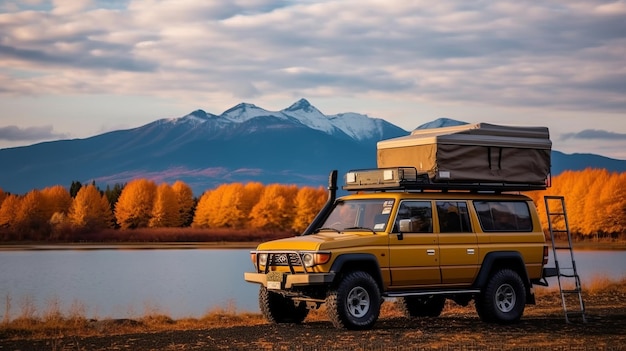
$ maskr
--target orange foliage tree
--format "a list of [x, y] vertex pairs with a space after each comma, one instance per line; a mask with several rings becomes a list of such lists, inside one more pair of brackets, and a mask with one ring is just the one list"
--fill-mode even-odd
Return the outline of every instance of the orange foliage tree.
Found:
[[252, 209], [250, 215], [250, 225], [255, 228], [269, 230], [285, 230], [290, 228], [295, 214], [294, 207], [295, 199], [298, 189], [295, 185], [270, 184], [266, 186], [257, 204]]
[[128, 183], [124, 188], [115, 206], [115, 217], [117, 222], [122, 229], [131, 229], [147, 227], [150, 220], [155, 199], [157, 186], [154, 182], [146, 179], [137, 179]]
[[209, 205], [211, 189], [203, 193], [200, 197], [196, 206], [192, 223], [192, 227], [199, 228], [209, 228], [209, 218], [210, 214]]
[[221, 197], [221, 201], [217, 215], [217, 220], [214, 226], [224, 228], [242, 228], [246, 221], [246, 213], [243, 212], [242, 207], [242, 202], [244, 187], [242, 183], [232, 183], [225, 186]]
[[81, 187], [73, 201], [69, 211], [68, 218], [69, 222], [75, 227], [83, 229], [94, 230], [113, 227], [113, 217], [107, 197], [101, 194], [94, 184]]
[[[544, 230], [548, 230], [547, 216], [543, 196], [546, 195], [562, 195], [565, 199], [568, 222], [572, 234], [583, 236], [607, 236], [618, 235], [626, 233], [626, 173], [611, 173], [604, 169], [586, 169], [581, 171], [566, 171], [553, 178], [551, 187], [543, 191], [530, 192], [526, 194], [533, 199], [537, 207]], [[563, 223], [552, 223], [556, 227], [562, 228]], [[551, 212], [556, 212], [551, 207]]]
[[9, 194], [5, 193], [0, 187], [0, 205], [1, 207], [2, 203], [4, 200], [8, 195]]
[[66, 215], [67, 214], [72, 203], [72, 198], [68, 190], [64, 187], [60, 185], [44, 188], [41, 192], [43, 197], [44, 203], [44, 208], [45, 216], [49, 221], [55, 213]]
[[177, 195], [170, 185], [163, 183], [157, 187], [154, 204], [149, 222], [149, 227], [172, 227], [178, 225], [180, 218]]
[[0, 207], [0, 228], [3, 233], [3, 239], [10, 239], [10, 233], [14, 232], [16, 228], [16, 219], [15, 214], [19, 211], [21, 199], [20, 197], [14, 194], [9, 194], [11, 195], [6, 196]]
[[41, 190], [36, 189], [29, 192], [21, 199], [19, 208], [15, 214], [15, 229], [20, 239], [25, 237], [33, 239], [41, 239], [47, 235], [49, 231], [48, 218], [46, 218], [45, 203]]
[[308, 187], [304, 187], [299, 189], [295, 199], [295, 214], [291, 228], [296, 232], [300, 233], [304, 231], [323, 207], [327, 197], [325, 189], [321, 187], [317, 188]]
[[192, 188], [185, 183], [181, 181], [177, 181], [171, 186], [176, 196], [177, 204], [178, 211], [179, 211], [177, 220], [174, 226], [178, 227], [189, 226], [193, 219], [193, 214], [195, 203]]
[[193, 226], [203, 228], [214, 227], [218, 227], [218, 223], [220, 222], [219, 213], [221, 206], [221, 200], [225, 191], [227, 186], [226, 184], [222, 184], [215, 189], [205, 192], [201, 197], [197, 205], [193, 222]]
[[243, 200], [245, 196], [245, 187], [240, 183], [234, 183], [230, 184], [222, 184], [215, 189], [204, 193], [197, 204], [193, 225], [196, 227], [226, 228], [239, 228], [243, 227], [246, 221], [246, 214], [244, 210]]

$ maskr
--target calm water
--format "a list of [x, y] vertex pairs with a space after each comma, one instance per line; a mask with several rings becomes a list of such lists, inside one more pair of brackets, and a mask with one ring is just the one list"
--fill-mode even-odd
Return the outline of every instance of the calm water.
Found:
[[[127, 318], [143, 315], [147, 312], [160, 312], [176, 318], [187, 317], [200, 317], [210, 310], [235, 306], [237, 311], [258, 312], [257, 299], [258, 286], [244, 282], [243, 273], [252, 269], [248, 250], [196, 249], [151, 250], [110, 250], [8, 251], [0, 252], [0, 320], [5, 317], [7, 296], [11, 299], [9, 316], [16, 317], [23, 309], [24, 305], [35, 306], [38, 315], [42, 315], [48, 307], [58, 301], [62, 312], [67, 313], [75, 306], [82, 306], [84, 314], [89, 318]], [[618, 279], [626, 276], [626, 251], [575, 251], [575, 259], [583, 284], [598, 276]]]

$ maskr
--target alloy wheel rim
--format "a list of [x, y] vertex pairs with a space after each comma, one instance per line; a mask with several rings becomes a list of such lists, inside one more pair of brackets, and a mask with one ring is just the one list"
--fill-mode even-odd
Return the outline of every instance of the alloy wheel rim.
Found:
[[516, 296], [515, 291], [510, 284], [502, 284], [497, 290], [495, 295], [496, 303], [497, 308], [502, 312], [509, 312], [513, 310], [516, 302]]
[[358, 318], [362, 317], [369, 311], [371, 302], [369, 294], [363, 287], [353, 287], [348, 294], [346, 299], [348, 312], [353, 316]]

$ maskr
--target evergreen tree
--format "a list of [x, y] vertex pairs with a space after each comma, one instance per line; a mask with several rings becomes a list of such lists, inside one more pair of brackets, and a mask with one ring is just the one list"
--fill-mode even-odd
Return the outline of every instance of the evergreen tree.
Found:
[[72, 181], [69, 192], [72, 198], [75, 198], [79, 190], [81, 189], [82, 185], [80, 181]]

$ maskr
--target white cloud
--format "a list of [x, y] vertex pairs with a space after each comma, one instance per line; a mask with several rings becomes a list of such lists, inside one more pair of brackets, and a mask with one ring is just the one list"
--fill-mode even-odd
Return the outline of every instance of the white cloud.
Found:
[[88, 8], [92, 5], [92, 0], [52, 0], [53, 6], [52, 13], [58, 15], [69, 15], [78, 13]]
[[466, 104], [518, 108], [536, 107], [544, 109], [623, 114], [626, 109], [626, 66], [622, 63], [626, 53], [626, 2], [573, 0], [476, 2], [380, 0], [310, 1], [252, 0], [220, 1], [188, 0], [56, 1], [6, 4], [14, 9], [0, 14], [0, 99], [12, 96], [65, 94], [138, 95], [203, 103], [200, 107], [221, 106], [252, 99], [260, 106], [265, 101], [284, 101], [302, 97], [313, 99], [343, 98], [458, 105]]

